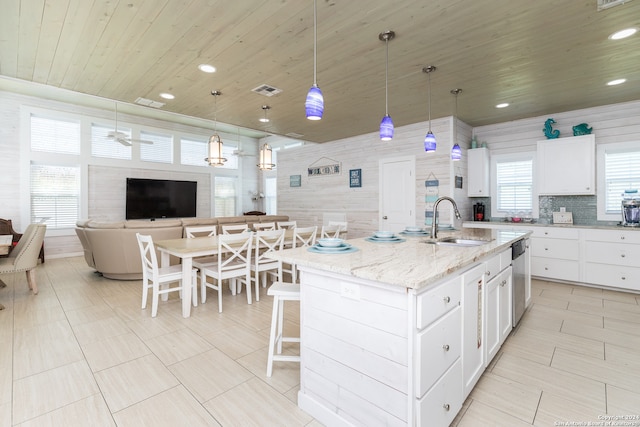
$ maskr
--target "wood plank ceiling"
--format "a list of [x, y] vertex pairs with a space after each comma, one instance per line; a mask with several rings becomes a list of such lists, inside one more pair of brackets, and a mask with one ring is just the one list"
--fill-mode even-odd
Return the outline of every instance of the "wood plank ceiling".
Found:
[[[308, 141], [323, 142], [376, 131], [384, 112], [385, 45], [377, 37], [384, 30], [394, 30], [397, 36], [389, 44], [389, 112], [397, 126], [428, 120], [428, 77], [421, 69], [428, 64], [438, 68], [431, 76], [432, 118], [453, 115], [454, 102], [450, 89], [463, 88], [458, 100], [458, 117], [473, 126], [484, 125], [540, 115], [640, 99], [640, 34], [616, 42], [607, 38], [612, 32], [629, 27], [640, 27], [640, 1], [633, 1], [598, 12], [595, 0], [399, 0], [394, 2], [375, 0], [318, 0], [318, 84], [325, 95], [325, 116], [319, 123], [305, 120], [303, 101], [313, 81], [313, 1], [295, 0], [0, 0], [0, 74], [11, 79], [0, 79], [0, 89], [17, 79], [129, 103], [140, 97], [167, 103], [161, 110], [212, 120], [214, 113], [213, 89], [223, 91], [218, 101], [217, 121], [282, 135], [293, 133]], [[250, 90], [265, 83], [283, 91], [268, 98]], [[196, 67], [204, 62], [218, 67], [215, 74], [204, 74]], [[268, 125], [260, 123], [263, 103], [271, 106]], [[610, 87], [605, 85], [614, 78], [627, 78], [626, 84]], [[171, 92], [176, 98], [167, 102], [158, 97], [160, 92]], [[510, 108], [495, 109], [499, 102], [510, 102]]]

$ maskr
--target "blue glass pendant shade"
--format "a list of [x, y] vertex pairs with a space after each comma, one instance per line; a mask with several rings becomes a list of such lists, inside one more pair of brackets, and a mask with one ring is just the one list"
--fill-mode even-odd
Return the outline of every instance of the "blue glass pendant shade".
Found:
[[462, 154], [461, 148], [457, 143], [452, 147], [451, 156], [451, 160], [453, 161], [457, 161], [461, 160]]
[[436, 150], [436, 140], [434, 134], [429, 130], [425, 137], [424, 143], [424, 147], [426, 152], [435, 152]]
[[306, 117], [310, 120], [319, 120], [322, 118], [324, 107], [324, 102], [322, 93], [318, 86], [315, 83], [310, 89], [307, 95], [305, 103]]
[[380, 139], [383, 141], [388, 141], [392, 139], [394, 134], [394, 125], [391, 118], [387, 113], [383, 118], [380, 124]]

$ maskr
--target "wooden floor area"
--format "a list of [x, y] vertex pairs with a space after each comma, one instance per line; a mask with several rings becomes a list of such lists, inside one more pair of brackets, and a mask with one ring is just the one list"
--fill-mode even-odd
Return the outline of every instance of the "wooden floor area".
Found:
[[[225, 292], [222, 315], [217, 312], [216, 293], [209, 293], [207, 303], [194, 308], [190, 319], [181, 318], [181, 303], [173, 293], [168, 302], [160, 304], [157, 318], [150, 318], [150, 306], [141, 311], [141, 281], [116, 281], [104, 279], [87, 266], [83, 258], [50, 259], [36, 269], [40, 292], [36, 297], [28, 292], [24, 273], [1, 275], [7, 287], [0, 290], [0, 302], [7, 308], [0, 312], [0, 426], [235, 426], [318, 426], [322, 425], [295, 406], [299, 380], [298, 364], [277, 363], [272, 378], [266, 378], [267, 345], [271, 315], [271, 300], [262, 289], [261, 301], [248, 306], [244, 295], [234, 297]], [[533, 304], [480, 380], [453, 424], [459, 426], [552, 426], [561, 421], [597, 422], [607, 415], [640, 416], [640, 295], [544, 282], [533, 281]], [[299, 328], [298, 306], [287, 302], [286, 327], [293, 332]]]

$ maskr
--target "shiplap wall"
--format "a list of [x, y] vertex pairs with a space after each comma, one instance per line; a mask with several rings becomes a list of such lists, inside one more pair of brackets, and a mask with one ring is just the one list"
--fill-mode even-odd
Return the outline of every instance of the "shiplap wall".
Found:
[[[87, 178], [88, 196], [87, 217], [109, 220], [124, 220], [125, 178], [130, 177], [194, 180], [198, 182], [198, 217], [211, 217], [212, 180], [214, 175], [228, 176], [235, 174], [240, 176], [239, 194], [241, 212], [255, 209], [255, 205], [251, 200], [251, 193], [259, 189], [260, 177], [257, 167], [257, 139], [245, 136], [241, 136], [241, 148], [245, 155], [239, 159], [241, 164], [238, 171], [190, 167], [175, 164], [171, 165], [90, 158]], [[0, 195], [0, 218], [12, 219], [16, 231], [21, 232], [28, 226], [29, 214], [22, 208], [27, 205], [29, 194], [29, 169], [23, 167], [25, 160], [21, 157], [28, 152], [29, 142], [21, 132], [21, 116], [23, 108], [28, 107], [64, 112], [80, 116], [87, 120], [102, 120], [109, 124], [114, 118], [114, 112], [28, 96], [0, 90], [0, 181], [2, 188]], [[172, 122], [118, 113], [119, 121], [186, 135], [208, 135], [212, 130]], [[66, 256], [82, 254], [82, 249], [74, 230], [69, 230], [70, 234], [52, 236], [50, 232], [45, 239], [46, 257]], [[83, 134], [83, 157], [88, 158], [89, 136]], [[220, 132], [223, 141], [238, 141], [238, 135], [227, 135]]]
[[[457, 140], [463, 151], [468, 148], [471, 135], [471, 127], [448, 117], [432, 121], [432, 130], [436, 136], [438, 147], [435, 153], [429, 154], [424, 152], [424, 137], [428, 129], [428, 123], [424, 122], [396, 128], [393, 140], [386, 142], [380, 140], [377, 132], [331, 142], [282, 151], [278, 155], [277, 175], [278, 187], [278, 213], [287, 215], [302, 225], [321, 225], [326, 213], [345, 213], [349, 226], [349, 237], [362, 237], [379, 228], [379, 160], [385, 158], [416, 156], [416, 224], [424, 225], [425, 197], [426, 191], [424, 182], [433, 174], [440, 182], [439, 195], [453, 197], [460, 202], [459, 209], [469, 216], [470, 205], [466, 197], [466, 186], [461, 190], [454, 190], [454, 175], [460, 175], [466, 181], [466, 161], [452, 162], [450, 158], [453, 124], [457, 123]], [[331, 163], [331, 159], [341, 164], [341, 171], [339, 175], [308, 176], [307, 169], [311, 165]], [[349, 169], [362, 169], [362, 188], [349, 188]], [[449, 204], [443, 203], [440, 208], [440, 223], [451, 223], [452, 211]], [[302, 175], [302, 187], [290, 187], [290, 175]]]

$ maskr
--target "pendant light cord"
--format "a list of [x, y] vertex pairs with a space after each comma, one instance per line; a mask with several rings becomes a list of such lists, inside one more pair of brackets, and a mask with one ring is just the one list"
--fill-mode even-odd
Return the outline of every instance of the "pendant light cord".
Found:
[[429, 125], [429, 131], [431, 131], [431, 84], [430, 71], [428, 74], [428, 85], [429, 89], [428, 98], [428, 103]]
[[385, 40], [386, 46], [386, 59], [385, 80], [385, 115], [389, 116], [388, 115], [388, 44], [389, 40], [388, 36]]
[[314, 0], [314, 76], [313, 78], [314, 82], [314, 86], [317, 86], [317, 31], [317, 0]]

